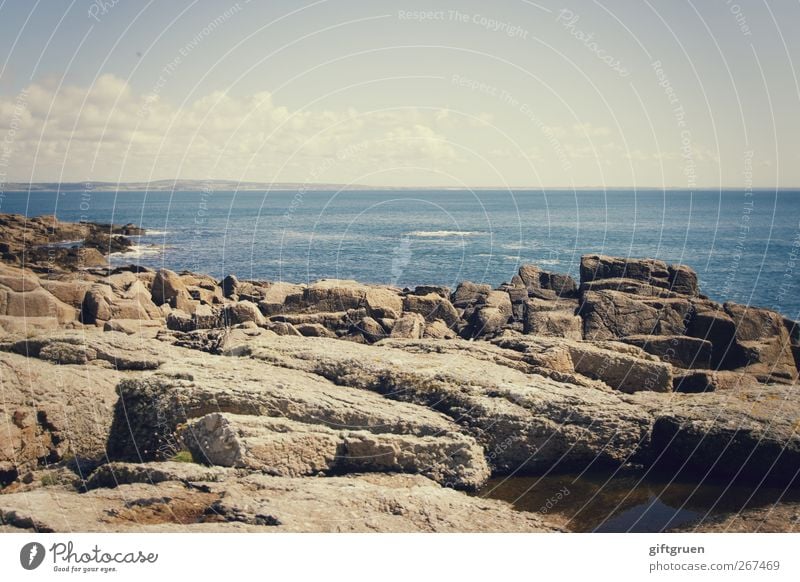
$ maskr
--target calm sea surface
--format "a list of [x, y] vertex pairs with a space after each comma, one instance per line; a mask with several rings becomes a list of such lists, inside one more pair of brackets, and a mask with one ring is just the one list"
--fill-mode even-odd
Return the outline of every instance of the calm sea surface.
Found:
[[306, 282], [325, 277], [351, 278], [366, 282], [409, 286], [428, 283], [454, 285], [462, 279], [497, 284], [510, 279], [521, 263], [533, 262], [548, 270], [577, 274], [580, 254], [597, 253], [635, 257], [650, 257], [687, 264], [698, 271], [703, 292], [715, 298], [774, 308], [791, 317], [800, 317], [800, 262], [800, 191], [706, 191], [693, 193], [684, 191], [420, 191], [196, 192], [65, 192], [5, 193], [0, 200], [0, 211], [34, 215], [55, 214], [61, 219], [138, 223], [153, 232], [139, 240], [139, 253], [114, 258], [115, 262], [201, 271], [220, 278], [232, 272], [243, 278]]

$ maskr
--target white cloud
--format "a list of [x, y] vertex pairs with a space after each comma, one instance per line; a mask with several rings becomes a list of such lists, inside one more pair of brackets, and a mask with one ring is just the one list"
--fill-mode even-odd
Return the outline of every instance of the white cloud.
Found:
[[[348, 158], [347, 171], [352, 174], [381, 167], [408, 166], [432, 167], [457, 160], [456, 151], [442, 130], [475, 125], [467, 117], [444, 110], [395, 109], [371, 112], [315, 110], [295, 110], [276, 104], [268, 91], [240, 97], [219, 91], [198, 98], [180, 107], [161, 99], [157, 92], [136, 96], [124, 81], [112, 75], [103, 75], [90, 88], [64, 87], [59, 91], [47, 83], [36, 83], [25, 89], [23, 110], [15, 119], [8, 180], [117, 180], [139, 180], [153, 178], [231, 178], [299, 181], [325, 158]], [[6, 134], [15, 107], [19, 109], [16, 98], [0, 98], [0, 131]], [[342, 152], [357, 149], [359, 156], [343, 156]]]

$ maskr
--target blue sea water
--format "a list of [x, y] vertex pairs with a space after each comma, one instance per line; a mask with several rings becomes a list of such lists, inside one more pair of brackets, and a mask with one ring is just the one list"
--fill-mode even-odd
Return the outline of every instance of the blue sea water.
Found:
[[453, 286], [462, 279], [497, 284], [510, 279], [522, 263], [537, 263], [545, 269], [577, 275], [580, 256], [587, 253], [656, 258], [692, 266], [699, 274], [702, 292], [714, 298], [773, 308], [793, 318], [800, 316], [800, 191], [560, 191], [378, 190], [374, 191], [167, 192], [6, 192], [0, 200], [0, 211], [30, 215], [55, 214], [59, 219], [141, 224], [152, 232], [139, 240], [140, 254], [114, 257], [113, 261], [204, 272], [219, 278], [234, 272], [239, 278], [307, 282], [330, 276], [403, 286], [442, 284]]

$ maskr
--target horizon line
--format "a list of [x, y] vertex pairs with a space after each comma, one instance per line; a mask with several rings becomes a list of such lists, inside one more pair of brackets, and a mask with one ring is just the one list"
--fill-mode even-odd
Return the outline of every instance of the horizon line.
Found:
[[698, 191], [724, 191], [729, 190], [754, 191], [767, 191], [800, 190], [800, 186], [741, 186], [735, 185], [691, 187], [670, 185], [593, 185], [575, 186], [537, 185], [447, 186], [439, 185], [397, 186], [329, 183], [244, 181], [227, 179], [156, 179], [158, 180], [117, 182], [97, 180], [73, 182], [44, 181], [26, 182], [8, 182], [0, 185], [0, 194], [5, 193], [33, 191], [47, 191], [55, 189], [65, 189], [74, 191], [83, 190], [106, 192], [122, 190], [133, 191], [162, 191], [179, 190], [178, 185], [220, 185], [232, 186], [233, 190], [312, 191], [340, 191], [344, 190], [361, 191], [367, 190], [382, 191], [409, 190], [444, 191], [509, 191], [522, 190], [535, 191], [550, 190], [573, 191], [622, 190], [671, 190], [691, 192]]

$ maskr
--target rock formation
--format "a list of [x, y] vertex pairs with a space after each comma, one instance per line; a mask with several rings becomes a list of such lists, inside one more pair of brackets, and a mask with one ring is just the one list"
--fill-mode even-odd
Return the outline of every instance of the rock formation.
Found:
[[582, 257], [579, 280], [524, 264], [512, 281], [497, 288], [465, 281], [454, 288], [427, 286], [404, 290], [343, 280], [324, 280], [308, 285], [223, 279], [166, 270], [27, 262], [28, 250], [56, 239], [95, 240], [100, 232], [136, 234], [136, 227], [99, 227], [3, 216], [0, 223], [7, 241], [0, 270], [0, 427], [0, 529], [49, 531], [557, 531], [554, 522], [466, 492], [480, 490], [490, 476], [607, 469], [680, 474], [682, 478], [767, 483], [796, 488], [800, 471], [797, 386], [798, 325], [767, 309], [713, 301], [699, 294], [697, 275], [685, 265], [596, 255]]

